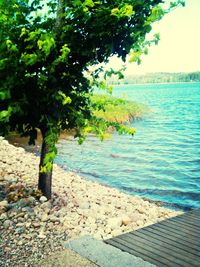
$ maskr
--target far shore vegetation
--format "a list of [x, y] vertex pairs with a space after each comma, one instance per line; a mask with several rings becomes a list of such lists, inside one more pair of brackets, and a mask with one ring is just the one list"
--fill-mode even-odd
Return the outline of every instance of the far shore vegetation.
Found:
[[177, 73], [162, 72], [154, 73], [148, 73], [141, 75], [136, 75], [134, 74], [125, 76], [124, 79], [120, 80], [115, 76], [111, 77], [108, 82], [111, 84], [138, 84], [157, 83], [176, 83], [195, 82], [200, 82], [200, 71], [196, 71], [198, 72], [181, 73], [183, 72]]

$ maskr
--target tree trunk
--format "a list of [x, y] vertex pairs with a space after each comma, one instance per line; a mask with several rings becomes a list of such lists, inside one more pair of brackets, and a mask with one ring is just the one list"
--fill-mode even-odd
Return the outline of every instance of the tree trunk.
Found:
[[[43, 141], [41, 151], [40, 159], [39, 170], [39, 174], [38, 189], [41, 190], [42, 193], [48, 200], [51, 199], [51, 195], [52, 179], [52, 175], [53, 167], [52, 168], [51, 171], [45, 172], [41, 172], [41, 169], [44, 165], [44, 160], [46, 155], [49, 151], [49, 146], [45, 141], [45, 135], [43, 132]], [[52, 161], [52, 166], [53, 166], [53, 162]]]

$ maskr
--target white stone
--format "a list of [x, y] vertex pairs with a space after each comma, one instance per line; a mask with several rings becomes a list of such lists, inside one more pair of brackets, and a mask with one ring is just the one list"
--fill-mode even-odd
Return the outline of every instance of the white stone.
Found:
[[119, 218], [115, 217], [117, 218], [109, 218], [108, 220], [107, 227], [110, 227], [111, 229], [115, 229], [120, 227], [122, 224], [122, 220], [123, 219]]
[[44, 222], [48, 221], [48, 215], [47, 214], [43, 214], [41, 217], [41, 221]]
[[8, 204], [8, 201], [6, 200], [2, 200], [4, 201], [0, 201], [0, 207], [7, 208]]
[[38, 238], [43, 239], [47, 238], [45, 237], [47, 236], [42, 233], [39, 233]]
[[131, 223], [131, 218], [129, 216], [125, 215], [123, 216], [122, 217], [122, 224], [126, 226], [127, 225]]
[[119, 229], [115, 229], [111, 232], [112, 236], [117, 236], [121, 234], [122, 234], [121, 230]]
[[41, 196], [39, 200], [41, 203], [47, 202], [47, 198], [45, 196]]

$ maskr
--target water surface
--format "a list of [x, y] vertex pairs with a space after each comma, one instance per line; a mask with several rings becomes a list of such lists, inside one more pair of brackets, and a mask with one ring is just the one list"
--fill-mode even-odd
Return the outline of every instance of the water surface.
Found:
[[116, 187], [130, 194], [136, 194], [154, 200], [162, 201], [185, 209], [190, 208], [200, 208], [200, 83], [190, 83], [186, 84], [163, 84], [141, 85], [127, 85], [115, 87], [114, 95], [121, 96], [125, 93], [127, 98], [142, 103], [146, 104], [153, 110], [144, 119], [131, 124], [137, 129], [137, 133], [133, 138], [129, 136], [120, 136], [114, 133], [111, 140], [101, 142], [96, 138], [92, 136], [80, 147], [73, 139], [67, 140], [60, 140], [58, 147], [59, 153], [57, 157], [56, 162], [67, 169], [74, 170], [89, 178], [111, 186]]

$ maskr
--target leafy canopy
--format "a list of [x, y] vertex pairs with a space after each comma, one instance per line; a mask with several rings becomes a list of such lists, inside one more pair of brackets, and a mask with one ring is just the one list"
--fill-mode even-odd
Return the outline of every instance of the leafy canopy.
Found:
[[[163, 0], [48, 0], [44, 1], [34, 0], [0, 0], [0, 134], [4, 135], [10, 131], [17, 130], [20, 134], [29, 136], [32, 144], [37, 137], [37, 129], [39, 128], [49, 143], [55, 144], [61, 129], [76, 129], [76, 135], [83, 141], [85, 131], [81, 130], [89, 127], [98, 134], [103, 136], [105, 130], [109, 123], [95, 118], [93, 110], [96, 106], [90, 101], [94, 86], [99, 86], [98, 79], [101, 69], [97, 69], [87, 75], [90, 66], [108, 62], [111, 56], [116, 55], [125, 61], [126, 57], [130, 52], [130, 61], [140, 62], [140, 55], [147, 52], [147, 48], [152, 42], [157, 43], [159, 36], [155, 34], [155, 39], [151, 41], [145, 41], [146, 34], [150, 32], [152, 23], [161, 19], [163, 15], [179, 4], [184, 4], [180, 0], [175, 3], [171, 3], [169, 8], [165, 10], [159, 5]], [[133, 133], [132, 130], [118, 124], [112, 124], [118, 131]], [[46, 160], [47, 164], [55, 155], [56, 151], [53, 145], [52, 151]]]

